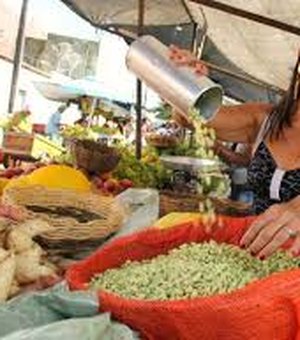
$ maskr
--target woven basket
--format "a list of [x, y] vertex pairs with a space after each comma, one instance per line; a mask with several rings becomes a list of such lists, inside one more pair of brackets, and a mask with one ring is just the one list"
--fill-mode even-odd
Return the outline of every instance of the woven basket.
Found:
[[[160, 215], [161, 217], [173, 212], [199, 212], [199, 203], [205, 199], [205, 197], [197, 194], [187, 193], [183, 193], [168, 191], [161, 191], [160, 194]], [[250, 213], [250, 209], [249, 205], [240, 202], [236, 202], [228, 199], [211, 198], [211, 199], [216, 211], [216, 213], [229, 216], [248, 216]]]
[[75, 161], [76, 166], [84, 170], [90, 174], [97, 174], [106, 173], [111, 171], [115, 169], [118, 164], [120, 160], [120, 156], [116, 150], [116, 149], [99, 142], [95, 142], [91, 140], [73, 140], [71, 148], [71, 152], [73, 157]]
[[[111, 198], [89, 193], [84, 193], [76, 191], [64, 189], [50, 189], [39, 186], [29, 186], [12, 188], [5, 191], [2, 199], [5, 203], [21, 207], [27, 211], [29, 218], [41, 218], [49, 222], [55, 229], [39, 236], [44, 245], [51, 247], [82, 244], [87, 243], [97, 243], [100, 239], [104, 239], [118, 230], [124, 219], [125, 213], [122, 207]], [[77, 217], [70, 217], [73, 215], [68, 214], [68, 209], [74, 211], [78, 214]], [[67, 209], [67, 214], [60, 214], [62, 209]], [[51, 208], [51, 213], [48, 212]]]

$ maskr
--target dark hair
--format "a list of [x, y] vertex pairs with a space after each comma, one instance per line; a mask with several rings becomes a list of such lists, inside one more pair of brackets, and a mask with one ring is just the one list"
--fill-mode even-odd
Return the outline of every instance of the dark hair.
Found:
[[297, 110], [297, 104], [300, 97], [300, 77], [298, 73], [298, 69], [300, 64], [300, 52], [295, 66], [290, 84], [288, 89], [279, 102], [273, 109], [271, 112], [267, 122], [265, 131], [265, 135], [269, 135], [271, 139], [278, 139], [282, 135], [284, 128], [292, 126], [293, 120]]

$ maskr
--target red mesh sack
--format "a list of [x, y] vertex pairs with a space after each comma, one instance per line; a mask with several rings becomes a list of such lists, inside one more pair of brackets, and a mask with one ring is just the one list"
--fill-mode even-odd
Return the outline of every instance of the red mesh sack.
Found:
[[[128, 299], [103, 291], [99, 291], [99, 312], [110, 312], [114, 318], [126, 324], [140, 333], [141, 337], [148, 340], [286, 340], [296, 339], [300, 340], [300, 334], [298, 330], [298, 308], [300, 301], [300, 269], [275, 274], [262, 280], [257, 281], [231, 293], [187, 300], [156, 301]], [[108, 245], [88, 258], [76, 264], [69, 269], [66, 276], [69, 287], [73, 290], [86, 289], [88, 283], [94, 274], [104, 271], [109, 268], [121, 266], [126, 260], [141, 260], [153, 257], [159, 254], [166, 253], [171, 249], [189, 242], [202, 242], [210, 239], [237, 245], [253, 218], [232, 218], [224, 217], [224, 227], [215, 230], [211, 235], [206, 234], [202, 227], [194, 223], [187, 223], [174, 228], [163, 230], [151, 229], [126, 237], [121, 238]]]

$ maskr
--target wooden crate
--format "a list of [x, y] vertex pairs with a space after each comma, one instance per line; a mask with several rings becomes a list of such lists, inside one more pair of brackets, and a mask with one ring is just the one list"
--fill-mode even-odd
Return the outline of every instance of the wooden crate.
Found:
[[4, 134], [2, 149], [3, 153], [8, 154], [14, 155], [31, 156], [33, 145], [34, 139], [34, 135], [23, 133], [12, 132], [8, 132]]

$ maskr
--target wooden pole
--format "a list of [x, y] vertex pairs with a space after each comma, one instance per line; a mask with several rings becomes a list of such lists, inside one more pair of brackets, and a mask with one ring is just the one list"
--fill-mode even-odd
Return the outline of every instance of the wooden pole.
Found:
[[24, 46], [25, 42], [25, 35], [26, 19], [29, 0], [23, 0], [21, 11], [17, 36], [15, 44], [15, 49], [13, 65], [12, 78], [11, 84], [9, 101], [8, 108], [8, 112], [13, 112], [14, 110], [15, 101], [18, 89], [18, 80], [21, 67], [23, 59]]
[[[137, 159], [141, 159], [142, 151], [142, 82], [138, 79], [137, 78], [136, 91], [136, 157]], [[142, 35], [143, 33], [144, 20], [145, 0], [138, 0], [138, 20], [137, 33], [138, 37]]]

